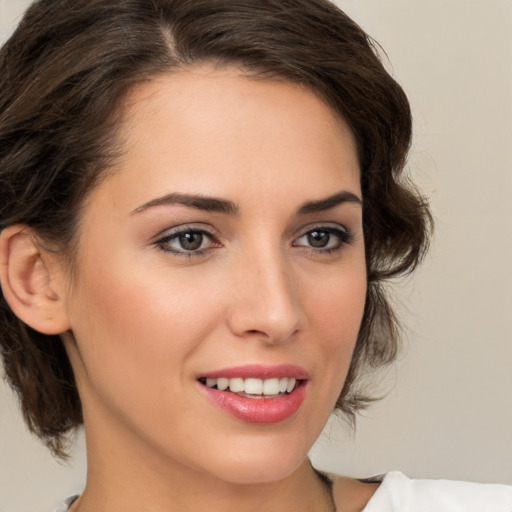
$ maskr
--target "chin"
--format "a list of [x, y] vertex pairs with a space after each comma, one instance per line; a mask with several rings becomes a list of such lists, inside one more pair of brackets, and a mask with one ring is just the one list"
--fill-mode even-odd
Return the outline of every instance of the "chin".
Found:
[[245, 461], [241, 464], [234, 467], [227, 467], [218, 472], [216, 476], [223, 481], [239, 485], [245, 485], [268, 484], [282, 480], [294, 472], [304, 461], [302, 460], [293, 465], [284, 465], [280, 464], [274, 465], [269, 464], [263, 465], [253, 465], [249, 462]]
[[305, 446], [294, 446], [285, 439], [280, 438], [279, 447], [272, 446], [272, 443], [256, 443], [255, 447], [247, 447], [242, 449], [233, 445], [226, 447], [225, 451], [218, 457], [214, 475], [223, 481], [235, 484], [262, 484], [275, 482], [284, 479], [298, 469], [307, 459], [309, 448], [309, 443]]

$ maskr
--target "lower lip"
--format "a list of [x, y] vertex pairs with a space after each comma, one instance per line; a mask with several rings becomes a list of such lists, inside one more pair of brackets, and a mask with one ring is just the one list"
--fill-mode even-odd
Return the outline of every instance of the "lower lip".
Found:
[[199, 384], [207, 397], [224, 410], [237, 418], [250, 423], [267, 424], [281, 422], [293, 416], [298, 410], [302, 404], [305, 398], [306, 388], [306, 381], [301, 381], [294, 391], [281, 397], [271, 398], [248, 398], [240, 396], [230, 392], [222, 391]]

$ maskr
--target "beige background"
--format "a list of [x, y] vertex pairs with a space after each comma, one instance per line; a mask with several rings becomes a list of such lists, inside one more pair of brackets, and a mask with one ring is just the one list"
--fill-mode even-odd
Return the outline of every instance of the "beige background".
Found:
[[[334, 422], [312, 452], [317, 467], [358, 476], [367, 476], [398, 468], [412, 476], [512, 483], [512, 331], [510, 318], [512, 310], [512, 182], [512, 0], [342, 0], [338, 3], [384, 46], [392, 64], [393, 72], [410, 96], [415, 116], [415, 141], [409, 167], [431, 200], [438, 228], [431, 256], [411, 283], [398, 283], [396, 297], [408, 328], [405, 355], [382, 382], [381, 388], [389, 391], [387, 398], [364, 414], [354, 436]], [[51, 512], [59, 499], [83, 486], [85, 467], [81, 438], [69, 468], [58, 465], [40, 444], [25, 432], [15, 402], [6, 386], [0, 386], [0, 512]], [[0, 0], [0, 39], [5, 40], [29, 2], [25, 0]]]

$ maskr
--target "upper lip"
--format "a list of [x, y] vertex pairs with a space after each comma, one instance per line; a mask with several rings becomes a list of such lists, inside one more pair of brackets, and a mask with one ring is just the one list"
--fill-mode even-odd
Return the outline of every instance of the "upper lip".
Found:
[[238, 366], [209, 371], [198, 375], [198, 378], [257, 378], [262, 379], [281, 378], [285, 377], [292, 378], [299, 380], [304, 380], [309, 378], [308, 372], [303, 368], [299, 366], [291, 364], [270, 365], [254, 364]]

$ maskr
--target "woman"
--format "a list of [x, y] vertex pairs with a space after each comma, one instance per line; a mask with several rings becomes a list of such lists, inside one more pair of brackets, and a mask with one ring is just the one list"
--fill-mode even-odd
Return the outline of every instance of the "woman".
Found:
[[[370, 400], [358, 386], [361, 375], [392, 361], [396, 352], [396, 323], [381, 286], [384, 280], [413, 270], [424, 254], [430, 217], [425, 202], [400, 181], [411, 134], [410, 110], [404, 93], [380, 65], [365, 34], [339, 10], [325, 1], [68, 1], [36, 2], [1, 53], [0, 111], [2, 342], [5, 372], [18, 393], [27, 422], [57, 456], [65, 457], [65, 433], [84, 423], [88, 449], [88, 482], [82, 496], [68, 500], [61, 509], [82, 512], [97, 510], [395, 510], [387, 500], [398, 501], [416, 485], [393, 473], [383, 483], [324, 477], [312, 468], [306, 455], [335, 406], [349, 418]], [[465, 511], [479, 500], [491, 510], [509, 510], [512, 490], [504, 486], [434, 485], [436, 500], [458, 501]], [[444, 501], [421, 502], [416, 507], [435, 507]]]

